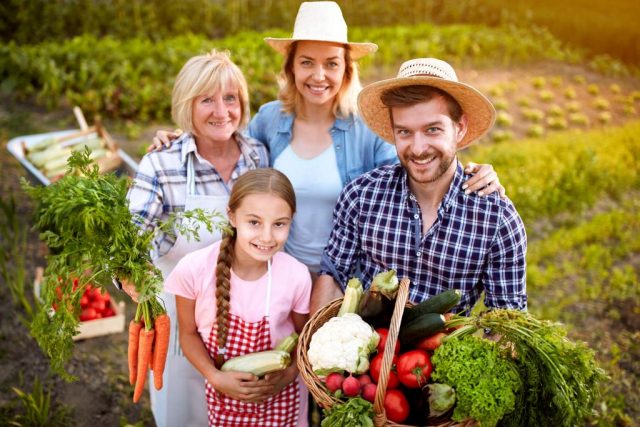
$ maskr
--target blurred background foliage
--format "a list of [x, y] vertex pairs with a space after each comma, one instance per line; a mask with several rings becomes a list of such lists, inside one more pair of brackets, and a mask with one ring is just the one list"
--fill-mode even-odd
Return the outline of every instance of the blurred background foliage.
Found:
[[[7, 42], [12, 40], [19, 44], [36, 44], [44, 41], [61, 40], [81, 35], [109, 36], [122, 39], [143, 37], [152, 40], [159, 40], [189, 33], [214, 38], [226, 37], [247, 30], [262, 31], [273, 28], [291, 29], [300, 0], [15, 0], [4, 0], [0, 6], [0, 40]], [[584, 49], [592, 55], [608, 54], [629, 64], [640, 64], [640, 27], [637, 23], [639, 5], [637, 0], [620, 0], [605, 2], [598, 0], [575, 0], [568, 2], [553, 0], [343, 0], [340, 4], [349, 26], [374, 27], [396, 25], [470, 23], [495, 27], [515, 23], [523, 27], [538, 26], [546, 28], [560, 40]]]

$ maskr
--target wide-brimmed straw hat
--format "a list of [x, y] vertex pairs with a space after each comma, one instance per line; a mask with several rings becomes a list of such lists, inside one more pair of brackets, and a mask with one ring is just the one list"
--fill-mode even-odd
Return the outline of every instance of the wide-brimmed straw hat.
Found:
[[366, 86], [359, 95], [358, 100], [359, 111], [367, 126], [387, 142], [394, 144], [394, 135], [389, 108], [382, 103], [381, 96], [388, 90], [407, 86], [420, 85], [435, 87], [449, 94], [458, 102], [467, 118], [467, 132], [463, 139], [457, 144], [458, 150], [472, 143], [487, 133], [493, 125], [495, 120], [495, 109], [489, 100], [478, 90], [464, 83], [459, 82], [454, 70], [447, 62], [432, 58], [420, 58], [404, 62], [401, 66], [396, 78], [384, 80]]
[[349, 42], [347, 36], [347, 26], [338, 3], [330, 1], [318, 1], [316, 2], [303, 2], [300, 6], [295, 21], [293, 33], [290, 38], [273, 38], [269, 37], [264, 39], [268, 44], [281, 54], [286, 54], [290, 44], [296, 41], [310, 41], [329, 42], [343, 44], [350, 46], [351, 58], [356, 60], [376, 51], [378, 47], [375, 43], [359, 43]]

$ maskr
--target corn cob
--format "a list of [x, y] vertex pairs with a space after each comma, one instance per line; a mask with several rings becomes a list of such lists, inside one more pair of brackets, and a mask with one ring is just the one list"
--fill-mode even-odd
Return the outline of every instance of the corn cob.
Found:
[[230, 371], [249, 372], [259, 377], [268, 373], [284, 369], [291, 363], [291, 358], [288, 352], [280, 350], [267, 350], [248, 354], [232, 358], [226, 361], [220, 369], [225, 372]]

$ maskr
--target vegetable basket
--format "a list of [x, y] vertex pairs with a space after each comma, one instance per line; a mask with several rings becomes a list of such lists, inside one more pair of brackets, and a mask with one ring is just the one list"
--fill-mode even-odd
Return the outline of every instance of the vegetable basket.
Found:
[[[324, 323], [337, 315], [343, 299], [341, 298], [331, 302], [316, 312], [307, 323], [300, 334], [297, 352], [297, 364], [302, 378], [310, 392], [318, 404], [326, 409], [342, 402], [328, 391], [320, 377], [313, 372], [307, 353], [312, 336]], [[406, 425], [395, 423], [387, 419], [384, 408], [384, 401], [389, 375], [392, 365], [393, 350], [396, 344], [405, 306], [412, 304], [408, 300], [409, 280], [405, 278], [400, 281], [393, 314], [391, 320], [375, 398], [373, 407], [375, 415], [373, 419], [375, 426], [403, 427]], [[460, 422], [448, 421], [438, 424], [437, 427], [468, 427], [475, 426], [475, 421]]]

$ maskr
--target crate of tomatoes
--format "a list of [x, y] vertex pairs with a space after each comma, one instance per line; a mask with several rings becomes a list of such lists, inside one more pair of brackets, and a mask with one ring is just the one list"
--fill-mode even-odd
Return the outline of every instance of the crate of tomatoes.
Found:
[[[107, 291], [97, 287], [88, 284], [83, 287], [84, 291], [80, 299], [81, 312], [79, 314], [80, 321], [77, 334], [73, 336], [73, 340], [76, 341], [110, 334], [123, 332], [125, 328], [125, 303], [115, 301]], [[38, 297], [40, 294], [40, 284], [42, 283], [43, 269], [39, 266], [36, 270], [36, 275], [34, 283], [34, 292]], [[54, 313], [58, 304], [54, 303], [52, 309]]]

